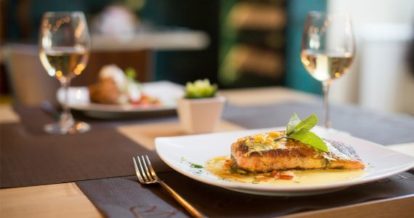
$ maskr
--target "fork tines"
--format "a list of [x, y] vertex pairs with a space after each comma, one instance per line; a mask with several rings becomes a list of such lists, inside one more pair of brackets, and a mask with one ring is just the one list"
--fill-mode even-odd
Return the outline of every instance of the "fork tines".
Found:
[[133, 157], [133, 161], [136, 173], [137, 176], [140, 183], [145, 184], [152, 184], [157, 183], [161, 184], [161, 187], [165, 189], [175, 200], [179, 203], [194, 217], [205, 217], [204, 215], [195, 208], [187, 201], [176, 192], [170, 187], [168, 185], [158, 178], [155, 172], [147, 155], [138, 155], [135, 157]]
[[158, 182], [158, 178], [147, 155], [138, 155], [135, 157], [133, 157], [133, 161], [137, 177], [138, 177], [139, 182], [146, 184], [154, 183]]

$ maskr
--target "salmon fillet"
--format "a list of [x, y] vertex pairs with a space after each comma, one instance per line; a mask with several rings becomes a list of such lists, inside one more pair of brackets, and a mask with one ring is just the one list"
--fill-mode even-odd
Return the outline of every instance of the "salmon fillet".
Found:
[[[274, 139], [285, 133], [281, 131], [279, 132], [272, 132], [241, 138], [232, 144], [231, 149], [231, 156], [235, 165], [239, 168], [252, 172], [268, 172], [276, 170], [307, 169], [362, 169], [365, 167], [363, 162], [359, 158], [352, 147], [336, 141], [328, 140], [324, 139], [329, 149], [329, 152], [320, 152], [309, 146], [293, 139], [284, 139], [280, 140], [276, 143]], [[259, 145], [259, 149], [253, 146]]]

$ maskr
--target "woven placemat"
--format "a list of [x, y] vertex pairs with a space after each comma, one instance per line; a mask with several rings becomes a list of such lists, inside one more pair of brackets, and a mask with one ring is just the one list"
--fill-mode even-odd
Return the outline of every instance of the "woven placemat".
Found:
[[[414, 117], [407, 115], [382, 113], [363, 109], [354, 106], [332, 105], [331, 110], [332, 128], [349, 133], [353, 136], [381, 144], [385, 145], [414, 142]], [[319, 118], [322, 119], [322, 104], [317, 102], [313, 103], [289, 102], [285, 103], [281, 103], [250, 107], [245, 107], [235, 106], [230, 104], [226, 107], [224, 116], [226, 120], [249, 129], [264, 128], [280, 126], [285, 126], [293, 113], [297, 113], [302, 119], [313, 113], [317, 114]], [[319, 125], [323, 124], [321, 120]]]
[[116, 130], [117, 122], [91, 122], [92, 127], [90, 131], [82, 134], [68, 135], [52, 135], [48, 134], [43, 131], [43, 125], [53, 121], [53, 120], [38, 108], [25, 108], [19, 107], [17, 111], [21, 119], [21, 123], [0, 123], [0, 188], [28, 186], [61, 183], [92, 179], [115, 177], [134, 175], [132, 160], [133, 155], [144, 153], [148, 154], [152, 159], [157, 168], [166, 170], [170, 169], [157, 156], [154, 151], [147, 149], [120, 133]]
[[[324, 209], [355, 204], [375, 200], [414, 194], [414, 174], [404, 173], [376, 182], [348, 188], [342, 191], [320, 195], [301, 197], [274, 197], [250, 195], [231, 191], [201, 183], [174, 172], [160, 173], [160, 177], [203, 213], [209, 217], [275, 217], [299, 212]], [[77, 184], [104, 216], [109, 217], [187, 217], [188, 215], [172, 198], [157, 185], [144, 186], [139, 184], [135, 177], [124, 177], [77, 182]]]

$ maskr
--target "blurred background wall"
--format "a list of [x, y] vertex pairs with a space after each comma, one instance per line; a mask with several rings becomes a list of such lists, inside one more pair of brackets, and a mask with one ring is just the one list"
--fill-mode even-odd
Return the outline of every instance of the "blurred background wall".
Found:
[[[100, 67], [99, 60], [117, 62], [123, 67], [127, 67], [128, 62], [133, 62], [133, 58], [141, 56], [148, 59], [139, 63], [150, 65], [145, 67], [132, 63], [128, 63], [140, 71], [150, 71], [141, 73], [140, 80], [161, 80], [166, 79], [183, 84], [187, 81], [202, 78], [208, 78], [214, 82], [218, 82], [222, 88], [253, 87], [275, 85], [280, 85], [320, 94], [319, 84], [307, 76], [298, 58], [299, 52], [301, 32], [304, 17], [309, 10], [326, 10], [326, 0], [317, 0], [304, 2], [297, 0], [202, 0], [198, 1], [184, 0], [126, 0], [122, 1], [106, 0], [101, 1], [97, 0], [84, 1], [80, 0], [64, 1], [42, 0], [18, 0], [14, 1], [2, 0], [2, 18], [6, 21], [3, 26], [4, 31], [3, 44], [18, 43], [37, 45], [38, 28], [42, 14], [46, 11], [64, 11], [79, 10], [86, 13], [90, 26], [91, 31], [97, 35], [96, 20], [112, 6], [121, 6], [136, 16], [137, 36], [145, 32], [192, 30], [206, 33], [209, 45], [195, 49], [178, 48], [174, 49], [154, 49], [142, 48], [137, 50], [150, 50], [143, 54], [133, 50], [123, 51], [124, 48], [112, 49], [108, 52], [104, 49], [96, 49], [86, 70], [85, 74], [75, 80], [76, 85], [78, 80], [91, 82], [93, 78], [85, 78], [87, 74], [96, 74]], [[122, 60], [114, 58], [116, 52], [122, 54]], [[113, 42], [108, 41], [107, 45]]]
[[336, 102], [358, 104], [364, 107], [384, 111], [394, 111], [414, 114], [414, 76], [413, 69], [408, 68], [409, 62], [414, 62], [414, 59], [408, 60], [407, 56], [414, 33], [414, 1], [410, 0], [366, 0], [362, 1], [354, 0], [330, 0], [327, 5], [329, 12], [347, 12], [351, 15], [354, 27], [357, 44], [357, 54], [353, 64], [352, 69], [341, 78], [334, 82], [332, 89], [332, 97]]
[[[138, 79], [142, 81], [161, 80], [169, 80], [182, 84], [188, 81], [203, 78], [207, 78], [219, 84], [222, 89], [231, 88], [268, 86], [282, 86], [316, 94], [321, 94], [321, 85], [307, 74], [300, 60], [300, 46], [304, 20], [308, 12], [312, 10], [350, 13], [353, 21], [357, 43], [357, 54], [350, 72], [333, 83], [331, 99], [339, 103], [351, 103], [378, 110], [410, 113], [414, 115], [414, 81], [406, 60], [410, 41], [413, 39], [414, 0], [307, 0], [160, 0], [18, 0], [0, 0], [0, 43], [2, 52], [0, 54], [0, 93], [7, 96], [14, 90], [7, 86], [11, 74], [21, 74], [25, 77], [41, 77], [44, 71], [37, 58], [37, 46], [38, 28], [42, 14], [46, 11], [62, 11], [79, 10], [86, 13], [92, 35], [93, 43], [92, 55], [85, 73], [74, 80], [74, 85], [85, 85], [94, 81], [102, 65], [115, 63], [122, 68], [133, 67], [138, 71]], [[23, 56], [31, 67], [20, 69], [25, 63], [10, 60], [11, 54], [15, 54], [14, 59], [23, 60]], [[54, 78], [43, 78], [50, 83], [55, 83]]]

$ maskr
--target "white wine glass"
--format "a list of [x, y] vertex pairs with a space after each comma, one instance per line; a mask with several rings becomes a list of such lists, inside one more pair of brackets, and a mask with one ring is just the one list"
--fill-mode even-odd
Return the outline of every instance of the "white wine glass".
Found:
[[355, 41], [350, 18], [347, 14], [339, 13], [332, 13], [332, 14], [321, 12], [310, 12], [306, 19], [302, 40], [301, 60], [304, 66], [310, 75], [317, 80], [322, 82], [324, 101], [324, 111], [323, 109], [324, 125], [326, 129], [331, 127], [328, 96], [331, 83], [336, 79], [342, 76], [351, 66], [355, 52]]
[[85, 68], [88, 60], [90, 47], [90, 39], [87, 25], [85, 17], [82, 12], [46, 12], [43, 16], [40, 29], [40, 39], [39, 46], [41, 62], [50, 76], [54, 77], [60, 82], [64, 95], [62, 106], [63, 110], [57, 123], [47, 124], [44, 128], [46, 132], [53, 134], [72, 134], [85, 132], [89, 130], [90, 126], [84, 122], [76, 122], [72, 115], [68, 104], [69, 98], [69, 87], [72, 78], [81, 74]]

